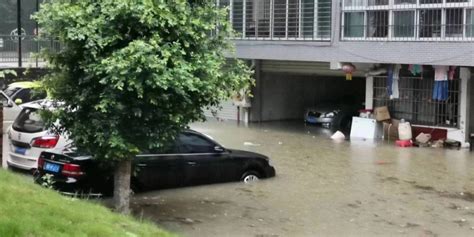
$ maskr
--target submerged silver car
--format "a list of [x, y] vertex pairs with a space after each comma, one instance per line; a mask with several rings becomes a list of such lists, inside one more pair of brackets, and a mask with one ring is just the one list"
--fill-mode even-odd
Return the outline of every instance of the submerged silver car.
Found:
[[317, 124], [330, 129], [334, 132], [339, 130], [345, 134], [349, 134], [351, 129], [352, 121], [352, 117], [358, 115], [358, 110], [360, 106], [356, 105], [323, 104], [319, 106], [306, 109], [304, 116], [305, 123], [310, 124]]

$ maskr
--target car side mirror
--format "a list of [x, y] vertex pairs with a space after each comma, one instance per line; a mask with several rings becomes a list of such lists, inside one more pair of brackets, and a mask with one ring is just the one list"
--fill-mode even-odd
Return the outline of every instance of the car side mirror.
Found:
[[9, 99], [6, 105], [6, 107], [9, 107], [10, 108], [14, 106], [14, 103], [10, 100]]
[[219, 146], [215, 146], [214, 149], [216, 152], [224, 152], [225, 150], [223, 147]]
[[23, 103], [22, 99], [18, 98], [16, 99], [15, 100], [15, 104], [19, 105]]

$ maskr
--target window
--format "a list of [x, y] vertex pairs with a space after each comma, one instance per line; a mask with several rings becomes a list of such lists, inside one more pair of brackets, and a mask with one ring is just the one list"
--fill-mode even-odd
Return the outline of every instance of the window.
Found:
[[368, 5], [371, 6], [379, 6], [388, 5], [389, 1], [390, 0], [368, 0]]
[[434, 38], [441, 37], [441, 27], [442, 13], [441, 9], [424, 9], [426, 10], [421, 10], [419, 11], [420, 17], [420, 32], [419, 34], [420, 38]]
[[221, 0], [218, 4], [222, 7], [230, 6], [229, 17], [235, 32], [240, 33], [235, 37], [248, 38], [267, 38], [272, 40], [289, 39], [297, 40], [304, 39], [311, 39], [328, 40], [331, 36], [331, 20], [332, 0], [228, 0]]
[[274, 0], [274, 8], [273, 19], [274, 17], [273, 24], [273, 36], [276, 37], [285, 37], [286, 35], [286, 0]]
[[166, 143], [163, 147], [150, 149], [142, 150], [141, 154], [175, 154], [179, 153], [179, 151], [176, 144], [177, 143], [176, 141], [172, 141], [167, 144]]
[[31, 133], [35, 133], [40, 132], [44, 130], [44, 122], [42, 121], [40, 116], [36, 109], [28, 108], [24, 108], [26, 109], [23, 109], [14, 122], [12, 126], [15, 130], [22, 132]]
[[288, 2], [288, 26], [287, 31], [288, 37], [298, 37], [299, 35], [299, 0], [287, 0]]
[[179, 135], [177, 144], [178, 148], [181, 153], [211, 153], [215, 152], [215, 148], [216, 144], [213, 143], [208, 140], [197, 135], [195, 134], [185, 133]]
[[364, 12], [346, 12], [344, 15], [344, 36], [347, 37], [364, 37], [364, 30], [365, 26], [364, 25]]
[[270, 0], [256, 0], [254, 1], [250, 0], [246, 0], [246, 32], [246, 36], [251, 37], [268, 37], [270, 32], [269, 24], [270, 22]]
[[466, 36], [469, 37], [474, 37], [474, 9], [469, 9], [465, 12], [467, 12], [466, 23]]
[[302, 32], [301, 33], [303, 37], [308, 37], [312, 38], [313, 37], [314, 27], [314, 13], [315, 9], [314, 0], [302, 0], [302, 20], [302, 24], [301, 28]]
[[394, 3], [398, 5], [401, 4], [416, 4], [416, 0], [395, 0]]
[[388, 11], [368, 11], [367, 14], [367, 37], [387, 37], [388, 35]]
[[415, 33], [415, 11], [395, 11], [393, 14], [394, 19], [393, 22], [393, 31], [394, 37], [414, 37]]
[[360, 7], [365, 6], [365, 1], [367, 0], [345, 0], [344, 2], [344, 6], [347, 7]]
[[317, 37], [322, 38], [330, 38], [331, 28], [331, 20], [332, 4], [331, 0], [318, 0], [317, 13], [318, 17], [317, 18]]
[[[366, 38], [372, 40], [393, 40], [397, 41], [406, 40], [456, 41], [460, 40], [465, 41], [473, 41], [474, 22], [473, 18], [474, 10], [472, 6], [474, 0], [363, 0], [344, 0], [343, 13], [342, 37], [351, 38], [351, 37]], [[363, 24], [359, 23], [363, 20]]]
[[4, 90], [6, 91], [4, 91], [7, 96], [11, 98], [11, 97], [21, 89], [21, 87], [13, 87], [9, 86], [11, 87], [6, 87], [8, 88]]
[[443, 0], [420, 0], [420, 4], [439, 4], [443, 3]]
[[243, 0], [235, 0], [233, 1], [232, 14], [232, 22], [233, 28], [236, 32], [241, 33], [243, 33], [243, 27], [244, 29], [243, 22]]
[[446, 9], [446, 37], [462, 37], [463, 35], [463, 28], [464, 12], [462, 8], [449, 8], [451, 9]]

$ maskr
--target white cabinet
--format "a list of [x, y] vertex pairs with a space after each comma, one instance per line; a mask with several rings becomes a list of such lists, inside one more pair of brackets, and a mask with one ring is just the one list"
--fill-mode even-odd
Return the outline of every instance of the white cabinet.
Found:
[[383, 133], [383, 128], [382, 123], [378, 122], [374, 119], [365, 118], [357, 117], [353, 117], [352, 122], [352, 124], [350, 136], [352, 138], [373, 139], [382, 139]]

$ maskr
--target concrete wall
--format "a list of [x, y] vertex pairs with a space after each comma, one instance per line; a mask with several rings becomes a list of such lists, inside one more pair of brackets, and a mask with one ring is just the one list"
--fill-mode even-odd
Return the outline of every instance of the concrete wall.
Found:
[[314, 106], [323, 102], [328, 102], [340, 100], [346, 96], [352, 96], [362, 103], [365, 98], [365, 79], [361, 78], [355, 78], [351, 81], [347, 81], [341, 77], [325, 77], [310, 75], [292, 74], [288, 73], [262, 72], [259, 83], [257, 79], [257, 87], [261, 85], [261, 91], [255, 90], [252, 105], [257, 105], [252, 107], [250, 115], [250, 120], [254, 122], [259, 121], [287, 120], [292, 119], [299, 119], [303, 120], [305, 108]]
[[470, 42], [463, 43], [459, 42], [448, 43], [446, 42], [337, 42], [337, 37], [334, 42], [296, 42], [264, 41], [236, 41], [236, 56], [240, 58], [251, 59], [280, 60], [331, 62], [374, 63], [407, 64], [441, 65], [474, 66], [474, 43]]

